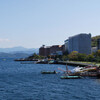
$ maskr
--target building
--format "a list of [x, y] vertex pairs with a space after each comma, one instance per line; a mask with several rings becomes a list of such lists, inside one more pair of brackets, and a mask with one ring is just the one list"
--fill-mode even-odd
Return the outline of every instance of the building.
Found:
[[97, 51], [97, 47], [92, 47], [91, 49], [91, 53], [96, 52]]
[[50, 47], [48, 46], [47, 48], [44, 44], [43, 46], [39, 48], [39, 55], [41, 56], [45, 56], [50, 55]]
[[63, 53], [65, 50], [65, 46], [63, 45], [57, 45], [49, 46], [45, 47], [43, 44], [43, 46], [39, 48], [39, 55], [43, 56], [54, 55], [63, 55]]
[[47, 46], [45, 49], [45, 56], [51, 55], [50, 54], [50, 50], [51, 46]]
[[44, 44], [43, 46], [39, 48], [39, 55], [41, 56], [45, 56], [45, 51], [46, 53], [45, 46]]
[[99, 51], [100, 47], [100, 39], [98, 39], [97, 42], [97, 48]]
[[50, 51], [50, 55], [62, 55], [64, 50], [63, 47], [65, 45], [53, 45], [52, 47], [51, 45]]
[[91, 53], [91, 34], [82, 33], [71, 37], [70, 37], [66, 40], [65, 41], [65, 50], [69, 52], [67, 53], [71, 53], [73, 51], [78, 51], [78, 53], [89, 54]]

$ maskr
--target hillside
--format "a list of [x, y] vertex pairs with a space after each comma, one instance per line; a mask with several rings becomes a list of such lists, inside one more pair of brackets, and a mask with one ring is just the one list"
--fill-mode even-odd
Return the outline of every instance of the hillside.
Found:
[[38, 48], [30, 48], [30, 49], [19, 46], [20, 47], [7, 48], [0, 48], [0, 52], [9, 53], [15, 53], [13, 54], [18, 53], [25, 53], [29, 54], [38, 53], [39, 52]]
[[97, 39], [99, 39], [100, 37], [100, 35], [92, 37], [92, 47], [96, 47], [97, 45]]
[[30, 56], [30, 54], [22, 53], [17, 53], [13, 54], [0, 52], [0, 58], [25, 58], [29, 56]]

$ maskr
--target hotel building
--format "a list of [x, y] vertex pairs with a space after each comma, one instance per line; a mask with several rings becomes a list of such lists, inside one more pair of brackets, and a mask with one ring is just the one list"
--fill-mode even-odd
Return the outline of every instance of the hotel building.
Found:
[[79, 53], [87, 54], [91, 54], [91, 34], [82, 33], [80, 34], [70, 37], [66, 40], [65, 41], [65, 50], [69, 52], [67, 53], [71, 53], [73, 51], [77, 51]]

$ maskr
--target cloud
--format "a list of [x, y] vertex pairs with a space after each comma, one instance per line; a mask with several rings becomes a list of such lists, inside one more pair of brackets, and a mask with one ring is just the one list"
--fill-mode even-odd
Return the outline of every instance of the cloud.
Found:
[[11, 40], [7, 39], [0, 38], [0, 43], [3, 42], [11, 42], [9, 41]]

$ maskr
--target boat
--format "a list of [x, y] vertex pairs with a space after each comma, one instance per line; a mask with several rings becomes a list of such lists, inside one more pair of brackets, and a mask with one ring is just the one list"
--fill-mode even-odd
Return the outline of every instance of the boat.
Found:
[[57, 72], [55, 71], [42, 71], [41, 74], [57, 74]]
[[71, 76], [67, 75], [69, 76], [62, 76], [59, 78], [64, 79], [78, 79], [82, 77], [80, 76]]
[[77, 72], [81, 72], [83, 69], [83, 67], [79, 67], [79, 66], [75, 68], [71, 71]]

